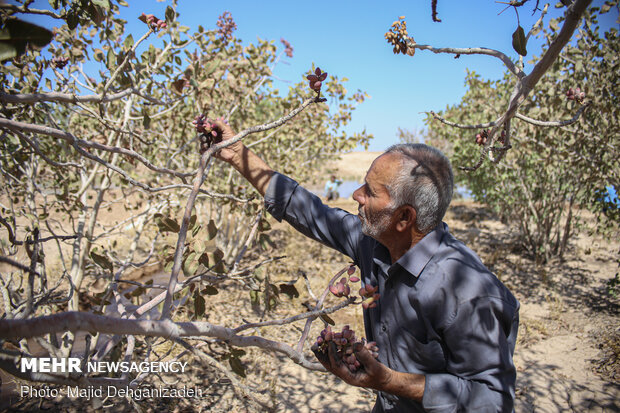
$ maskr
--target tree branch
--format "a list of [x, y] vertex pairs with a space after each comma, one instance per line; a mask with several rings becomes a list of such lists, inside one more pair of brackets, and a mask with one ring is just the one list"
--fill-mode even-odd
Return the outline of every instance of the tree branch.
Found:
[[571, 119], [558, 121], [544, 121], [533, 119], [521, 114], [517, 113], [516, 112], [515, 117], [528, 123], [532, 124], [536, 126], [547, 127], [561, 127], [570, 125], [578, 121], [580, 117], [584, 112], [591, 104], [591, 102], [587, 102], [582, 105]]
[[73, 311], [21, 320], [0, 320], [0, 337], [7, 339], [21, 339], [62, 332], [93, 331], [106, 334], [139, 335], [170, 339], [193, 336], [205, 336], [217, 338], [239, 347], [256, 347], [284, 354], [296, 363], [308, 369], [325, 371], [320, 363], [309, 362], [301, 353], [296, 351], [290, 345], [255, 336], [237, 336], [232, 329], [205, 322], [174, 322], [169, 319], [161, 320], [147, 320], [125, 319]]
[[407, 47], [422, 50], [429, 50], [436, 54], [444, 53], [458, 55], [488, 55], [500, 59], [510, 72], [519, 78], [523, 78], [525, 75], [522, 70], [516, 67], [510, 58], [505, 54], [497, 50], [493, 49], [478, 47], [480, 48], [455, 48], [447, 47], [439, 48], [428, 45], [418, 44], [411, 37], [407, 37], [406, 44], [407, 42]]

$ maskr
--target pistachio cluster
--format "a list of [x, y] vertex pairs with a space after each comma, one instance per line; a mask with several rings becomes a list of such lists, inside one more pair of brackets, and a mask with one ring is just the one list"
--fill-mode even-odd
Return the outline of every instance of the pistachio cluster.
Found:
[[54, 57], [51, 61], [52, 66], [59, 69], [63, 69], [69, 62], [70, 59], [67, 57]]
[[406, 25], [406, 21], [404, 21], [405, 16], [400, 16], [398, 20], [393, 22], [390, 30], [386, 32], [384, 36], [388, 43], [393, 45], [393, 53], [396, 54], [402, 53], [410, 56], [414, 56], [416, 50], [407, 46], [406, 40], [409, 39], [413, 42], [413, 38], [408, 36]]
[[345, 363], [351, 372], [356, 372], [362, 367], [355, 355], [353, 349], [353, 345], [360, 342], [370, 351], [374, 358], [378, 358], [378, 347], [376, 342], [368, 342], [364, 339], [357, 341], [354, 330], [350, 329], [349, 325], [345, 325], [341, 332], [333, 332], [331, 326], [327, 326], [320, 334], [317, 338], [316, 342], [313, 347], [318, 352], [325, 354], [328, 352], [329, 343], [332, 342], [336, 345], [337, 354], [341, 360]]
[[359, 294], [363, 298], [362, 305], [363, 309], [368, 309], [373, 308], [377, 306], [377, 302], [380, 298], [380, 294], [376, 292], [378, 291], [378, 286], [374, 286], [367, 284], [361, 288], [360, 287]]
[[[351, 289], [348, 283], [351, 282], [353, 283], [361, 281], [358, 277], [354, 275], [356, 268], [353, 264], [347, 269], [347, 277], [343, 277], [337, 282], [329, 286], [329, 291], [337, 297], [348, 297], [351, 291]], [[368, 284], [360, 288], [359, 293], [362, 299], [362, 307], [365, 309], [373, 308], [377, 306], [377, 302], [381, 295], [377, 292], [379, 287]]]
[[[485, 145], [488, 139], [488, 131], [489, 130], [485, 129], [484, 130], [477, 134], [475, 138], [475, 143], [481, 146]], [[503, 146], [505, 143], [506, 134], [505, 130], [502, 130], [498, 138], [498, 140]]]
[[163, 20], [160, 19], [156, 17], [152, 14], [148, 14], [142, 13], [139, 19], [146, 24], [155, 32], [156, 32], [161, 29], [166, 29], [167, 27], [167, 23]]
[[280, 40], [283, 45], [284, 45], [285, 49], [284, 51], [287, 57], [292, 58], [293, 56], [293, 50], [294, 50], [290, 43], [286, 39], [282, 38]]
[[217, 23], [218, 28], [218, 32], [222, 38], [227, 41], [231, 39], [234, 30], [236, 30], [237, 26], [230, 12], [226, 11], [221, 15], [219, 17]]
[[[220, 131], [216, 127], [215, 121], [208, 118], [204, 113], [200, 115], [196, 116], [192, 123], [197, 131], [200, 135], [200, 153], [205, 152], [215, 141], [219, 136]], [[224, 118], [219, 118], [215, 120], [224, 121], [222, 122], [227, 123]]]
[[567, 98], [568, 99], [578, 101], [576, 102], [581, 103], [584, 101], [585, 97], [585, 93], [583, 90], [582, 92], [580, 88], [572, 89], [574, 88], [569, 88], [566, 94]]
[[317, 67], [314, 72], [314, 74], [311, 74], [307, 76], [307, 80], [309, 81], [309, 86], [310, 88], [318, 93], [320, 93], [322, 82], [326, 79], [327, 75], [327, 73], [325, 72], [321, 72], [321, 69]]

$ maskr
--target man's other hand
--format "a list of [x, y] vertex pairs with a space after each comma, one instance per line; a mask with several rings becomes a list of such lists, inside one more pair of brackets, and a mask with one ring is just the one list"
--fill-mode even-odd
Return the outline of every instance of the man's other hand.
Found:
[[354, 353], [361, 366], [357, 371], [352, 372], [338, 353], [334, 342], [330, 342], [328, 348], [327, 354], [319, 350], [317, 346], [312, 346], [312, 350], [319, 361], [330, 372], [340, 378], [348, 384], [360, 387], [370, 388], [381, 391], [387, 386], [392, 379], [392, 375], [393, 371], [386, 366], [377, 361], [370, 352], [362, 343], [355, 343], [353, 346]]

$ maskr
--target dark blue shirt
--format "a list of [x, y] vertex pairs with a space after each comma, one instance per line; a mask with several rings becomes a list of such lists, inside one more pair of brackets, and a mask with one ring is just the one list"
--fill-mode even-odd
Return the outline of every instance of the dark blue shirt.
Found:
[[363, 284], [378, 285], [381, 297], [377, 307], [364, 311], [365, 330], [368, 341], [377, 341], [379, 349], [379, 361], [397, 371], [424, 374], [426, 382], [422, 403], [380, 392], [372, 412], [459, 412], [513, 412], [516, 371], [512, 359], [517, 335], [519, 303], [506, 287], [484, 266], [476, 254], [450, 234], [445, 223], [439, 225], [392, 265], [387, 247], [361, 232], [361, 225], [358, 217], [340, 209], [328, 207], [317, 197], [286, 176], [276, 173], [271, 180], [265, 198], [266, 209], [279, 221], [284, 219], [304, 234], [350, 257], [360, 269]]

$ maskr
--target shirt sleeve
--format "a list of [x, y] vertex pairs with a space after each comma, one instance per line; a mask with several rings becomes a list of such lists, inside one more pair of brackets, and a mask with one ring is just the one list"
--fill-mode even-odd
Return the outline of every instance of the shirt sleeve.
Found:
[[338, 208], [331, 208], [322, 203], [320, 198], [308, 191], [290, 178], [276, 172], [272, 177], [265, 195], [265, 205], [268, 212], [278, 221], [285, 220], [303, 234], [352, 258], [355, 263], [359, 263], [358, 256], [359, 245], [362, 236], [361, 227], [358, 217]]
[[518, 305], [496, 297], [478, 297], [459, 305], [453, 321], [444, 331], [445, 338], [448, 348], [447, 373], [426, 375], [426, 385], [422, 401], [423, 407], [430, 412], [453, 412], [464, 411], [487, 412], [513, 412], [516, 372], [512, 357], [516, 340], [518, 325]]

